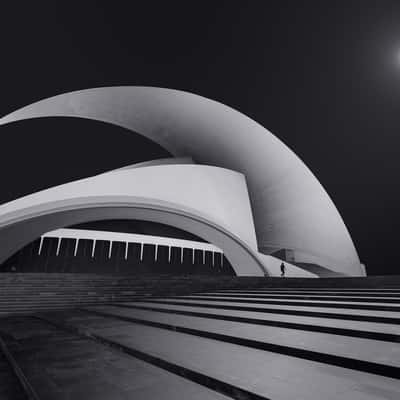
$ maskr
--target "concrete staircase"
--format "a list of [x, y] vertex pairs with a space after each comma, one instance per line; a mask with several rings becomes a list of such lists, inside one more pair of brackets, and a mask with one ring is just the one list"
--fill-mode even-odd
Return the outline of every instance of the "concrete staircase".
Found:
[[[400, 277], [299, 279], [295, 278], [241, 278], [133, 276], [48, 276], [9, 276], [8, 283], [23, 291], [30, 287], [32, 299], [36, 299], [39, 293], [46, 293], [53, 305], [59, 295], [67, 296], [75, 290], [81, 304], [89, 299], [89, 290], [97, 293], [99, 303], [62, 310], [41, 312], [28, 315], [10, 315], [0, 319], [0, 398], [7, 400], [22, 399], [99, 400], [135, 398], [140, 400], [155, 399], [193, 399], [210, 400], [243, 399], [329, 399], [400, 400]], [[115, 301], [118, 296], [135, 297], [133, 301]], [[70, 297], [63, 305], [72, 306], [74, 299]], [[109, 304], [99, 305], [100, 301], [107, 300]]]
[[151, 296], [163, 296], [183, 294], [226, 288], [242, 287], [248, 285], [254, 287], [262, 284], [264, 278], [247, 278], [241, 279], [233, 277], [197, 276], [139, 275], [108, 275], [65, 273], [0, 273], [0, 315], [34, 312], [48, 310], [62, 309], [86, 305], [102, 304], [134, 300], [140, 298]]
[[400, 277], [336, 278], [313, 279], [295, 278], [287, 278], [241, 277], [194, 275], [183, 276], [159, 275], [108, 275], [65, 273], [0, 273], [0, 315], [21, 313], [25, 314], [40, 311], [70, 308], [87, 305], [96, 305], [137, 300], [145, 297], [182, 295], [222, 289], [234, 289], [263, 287], [268, 288], [296, 288], [353, 287], [351, 288], [400, 287]]

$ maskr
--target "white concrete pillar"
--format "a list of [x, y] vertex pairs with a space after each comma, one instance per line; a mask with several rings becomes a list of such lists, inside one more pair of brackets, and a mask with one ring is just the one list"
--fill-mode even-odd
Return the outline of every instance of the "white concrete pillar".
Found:
[[38, 253], [39, 256], [41, 253], [42, 248], [43, 244], [44, 237], [42, 236], [41, 235], [40, 241]]
[[59, 254], [61, 242], [61, 237], [59, 237], [58, 240], [56, 254], [57, 257]]
[[127, 242], [125, 242], [125, 260], [129, 259], [128, 258], [128, 249], [129, 243]]
[[109, 252], [108, 257], [110, 260], [112, 252], [113, 241], [110, 241]]
[[91, 257], [94, 258], [95, 252], [96, 243], [96, 239], [94, 239], [93, 242]]
[[143, 249], [144, 245], [145, 244], [141, 243], [140, 257], [140, 261], [143, 261]]
[[74, 258], [77, 254], [78, 247], [79, 241], [79, 239], [76, 239], [75, 243], [74, 256]]

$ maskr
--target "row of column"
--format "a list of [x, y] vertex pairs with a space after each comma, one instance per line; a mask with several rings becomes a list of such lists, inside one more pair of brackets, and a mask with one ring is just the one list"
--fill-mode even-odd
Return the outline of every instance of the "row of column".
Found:
[[92, 240], [86, 239], [52, 238], [45, 238], [37, 240], [26, 246], [0, 266], [0, 271], [35, 272], [108, 273], [146, 274], [147, 273], [183, 275], [190, 274], [235, 275], [232, 267], [222, 253], [205, 250], [161, 245], [156, 246], [145, 243], [138, 243], [97, 240], [95, 244]]
[[[171, 262], [171, 252], [172, 248], [180, 249], [180, 262], [183, 263], [184, 253], [184, 249], [188, 250], [192, 252], [192, 264], [195, 264], [195, 251], [202, 252], [202, 263], [206, 264], [206, 252], [211, 253], [212, 255], [212, 265], [215, 265], [216, 253], [221, 260], [221, 266], [223, 266], [224, 257], [222, 252], [215, 252], [202, 249], [190, 248], [184, 248], [172, 246], [166, 246], [152, 245], [143, 243], [121, 242], [114, 242], [116, 243], [124, 245], [124, 259], [128, 260], [129, 251], [128, 253], [129, 245], [140, 245], [140, 254], [139, 259], [143, 262], [144, 246], [146, 245], [155, 247], [154, 256], [154, 261], [157, 262], [158, 260], [159, 247], [168, 247], [168, 262]], [[43, 247], [44, 241], [56, 240], [57, 242], [55, 255], [59, 257], [62, 241], [64, 240], [75, 241], [73, 255], [75, 258], [77, 255], [80, 241], [90, 242], [92, 243], [90, 257], [93, 258], [95, 257], [96, 246], [97, 240], [83, 239], [53, 238], [41, 237], [39, 242], [38, 255], [41, 255]], [[101, 240], [100, 242], [104, 242], [108, 243], [108, 258], [111, 259], [113, 246], [114, 241], [105, 241]]]

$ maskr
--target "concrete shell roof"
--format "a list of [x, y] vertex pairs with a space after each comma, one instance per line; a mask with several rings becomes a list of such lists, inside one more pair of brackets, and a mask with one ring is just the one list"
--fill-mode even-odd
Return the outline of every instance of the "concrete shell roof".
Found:
[[0, 248], [0, 264], [22, 247], [48, 231], [83, 222], [106, 219], [141, 219], [164, 223], [191, 232], [223, 249], [238, 275], [263, 275], [266, 271], [263, 262], [258, 256], [254, 226], [246, 183], [243, 175], [234, 171], [216, 167], [190, 164], [168, 164], [116, 170], [57, 186], [23, 197], [0, 206], [0, 236], [2, 244]]
[[273, 249], [285, 248], [294, 250], [298, 261], [316, 263], [345, 274], [358, 275], [362, 273], [359, 259], [350, 236], [342, 219], [331, 199], [316, 178], [299, 158], [282, 142], [258, 123], [230, 107], [206, 98], [182, 91], [151, 87], [103, 87], [67, 93], [43, 100], [18, 110], [0, 119], [0, 125], [28, 118], [63, 116], [85, 118], [107, 122], [140, 133], [161, 145], [176, 157], [191, 157], [196, 163], [222, 167], [243, 173], [246, 178], [250, 195], [259, 250], [263, 252]]

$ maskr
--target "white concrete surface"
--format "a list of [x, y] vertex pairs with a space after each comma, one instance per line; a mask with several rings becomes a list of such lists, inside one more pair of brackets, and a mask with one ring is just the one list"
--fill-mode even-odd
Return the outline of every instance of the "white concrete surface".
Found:
[[41, 191], [4, 204], [0, 206], [0, 236], [2, 243], [0, 250], [0, 262], [5, 260], [22, 247], [48, 231], [83, 222], [105, 219], [141, 219], [165, 223], [190, 232], [221, 248], [238, 275], [255, 275], [262, 276], [268, 273], [259, 256], [251, 208], [245, 179], [242, 174], [222, 168], [200, 165], [187, 164], [177, 165], [172, 164], [123, 169], [72, 182]]
[[243, 173], [247, 179], [256, 226], [258, 248], [265, 252], [285, 248], [293, 250], [297, 261], [314, 263], [348, 275], [363, 276], [365, 272], [344, 222], [329, 196], [315, 177], [299, 158], [284, 144], [266, 129], [246, 116], [224, 105], [202, 97], [176, 90], [147, 87], [103, 87], [64, 94], [40, 101], [16, 111], [0, 119], [0, 125], [24, 119], [41, 117], [66, 116], [93, 119], [118, 125], [143, 135], [158, 143], [176, 157], [191, 157], [198, 163], [226, 168]]

